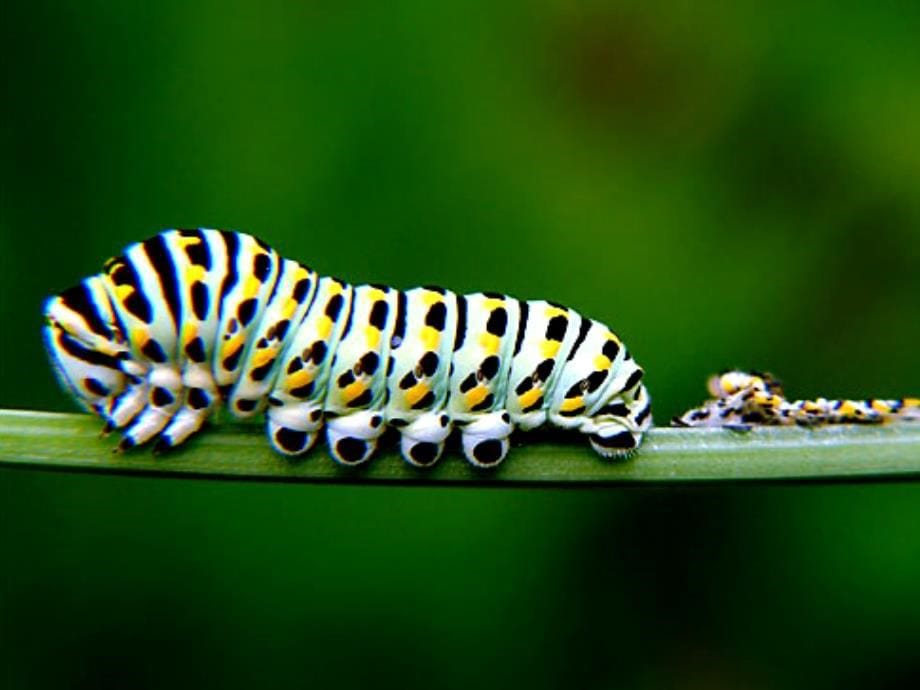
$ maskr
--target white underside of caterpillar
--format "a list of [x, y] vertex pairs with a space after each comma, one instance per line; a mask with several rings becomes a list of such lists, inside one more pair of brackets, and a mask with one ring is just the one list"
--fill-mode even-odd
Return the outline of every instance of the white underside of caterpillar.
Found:
[[239, 419], [265, 412], [269, 441], [281, 454], [297, 456], [310, 450], [324, 430], [332, 458], [351, 466], [368, 461], [386, 427], [400, 431], [402, 455], [413, 466], [431, 466], [441, 456], [448, 436], [458, 428], [465, 456], [475, 466], [494, 467], [506, 456], [513, 429], [530, 430], [547, 424], [584, 433], [602, 457], [625, 457], [638, 446], [651, 423], [650, 402], [639, 367], [611, 329], [568, 308], [545, 301], [523, 301], [495, 293], [456, 294], [441, 288], [421, 287], [403, 291], [379, 285], [353, 286], [284, 258], [256, 238], [240, 233], [202, 229], [167, 231], [129, 248], [106, 264], [103, 272], [48, 300], [45, 310], [45, 341], [59, 379], [82, 405], [103, 417], [108, 428], [122, 430], [121, 450], [155, 440], [159, 451], [179, 445], [200, 429], [221, 404]]

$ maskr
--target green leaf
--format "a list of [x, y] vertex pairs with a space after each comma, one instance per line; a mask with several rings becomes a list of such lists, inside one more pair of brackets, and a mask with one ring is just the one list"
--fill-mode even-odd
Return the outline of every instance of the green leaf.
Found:
[[626, 461], [606, 461], [597, 456], [578, 435], [527, 438], [498, 469], [477, 472], [455, 452], [449, 454], [432, 470], [417, 470], [404, 463], [394, 449], [387, 450], [363, 468], [340, 468], [319, 447], [298, 461], [290, 461], [271, 450], [259, 426], [227, 424], [210, 429], [165, 456], [155, 456], [145, 447], [122, 454], [113, 454], [116, 438], [100, 439], [100, 421], [92, 416], [28, 411], [0, 410], [0, 467], [169, 476], [185, 476], [280, 481], [394, 482], [429, 484], [455, 483], [510, 485], [533, 484], [624, 484], [770, 480], [873, 480], [920, 477], [920, 424], [904, 423], [881, 426], [841, 426], [817, 428], [758, 428], [746, 433], [714, 429], [654, 428], [636, 455]]

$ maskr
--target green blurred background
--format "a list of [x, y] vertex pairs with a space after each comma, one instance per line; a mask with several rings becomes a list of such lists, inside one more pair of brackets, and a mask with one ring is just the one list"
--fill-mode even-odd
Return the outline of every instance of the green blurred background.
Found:
[[[106, 257], [166, 226], [243, 228], [325, 272], [405, 287], [434, 282], [459, 290], [490, 289], [563, 301], [613, 325], [646, 368], [659, 423], [701, 399], [706, 375], [731, 365], [771, 369], [787, 380], [791, 395], [898, 396], [920, 391], [920, 93], [917, 4], [832, 2], [772, 6], [645, 2], [632, 5], [555, 2], [342, 3], [340, 7], [284, 2], [83, 2], [3, 2], [2, 210], [0, 216], [0, 407], [73, 410], [47, 367], [38, 334], [41, 299], [99, 268]], [[4, 472], [0, 472], [0, 663], [9, 687], [65, 687], [286, 684], [467, 688], [482, 685], [748, 688], [834, 688], [897, 683], [920, 670], [920, 487], [915, 485], [548, 491], [254, 485]]]

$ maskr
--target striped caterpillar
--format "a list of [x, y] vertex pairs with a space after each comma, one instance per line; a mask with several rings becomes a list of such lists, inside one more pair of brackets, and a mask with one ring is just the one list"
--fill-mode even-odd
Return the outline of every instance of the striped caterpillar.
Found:
[[707, 386], [712, 399], [672, 420], [672, 426], [685, 426], [727, 427], [738, 430], [747, 430], [753, 425], [795, 425], [808, 427], [845, 423], [874, 424], [905, 420], [920, 420], [920, 399], [908, 398], [889, 400], [874, 399], [860, 400], [829, 400], [824, 398], [790, 401], [786, 399], [782, 384], [769, 373], [730, 370], [710, 378]]
[[353, 286], [283, 257], [251, 234], [205, 229], [169, 230], [127, 248], [122, 255], [106, 261], [103, 271], [46, 301], [44, 339], [58, 377], [79, 403], [104, 419], [107, 430], [122, 429], [121, 451], [156, 439], [155, 452], [181, 445], [223, 404], [239, 419], [264, 411], [270, 444], [283, 455], [298, 456], [312, 448], [324, 426], [330, 453], [340, 464], [357, 465], [370, 459], [386, 427], [398, 429], [402, 455], [412, 466], [431, 466], [441, 456], [451, 429], [459, 429], [465, 456], [474, 466], [493, 467], [505, 458], [513, 429], [530, 430], [545, 424], [580, 431], [603, 457], [624, 457], [637, 448], [651, 423], [650, 399], [642, 381], [643, 373], [618, 337], [604, 325], [548, 300], [521, 301], [498, 293], [457, 294], [438, 287], [420, 287], [404, 291], [380, 285]]

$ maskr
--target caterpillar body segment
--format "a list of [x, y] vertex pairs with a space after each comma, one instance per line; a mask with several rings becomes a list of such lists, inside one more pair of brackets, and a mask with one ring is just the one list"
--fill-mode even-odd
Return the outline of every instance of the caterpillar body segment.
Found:
[[300, 324], [292, 324], [292, 330], [287, 336], [289, 343], [281, 358], [281, 365], [268, 398], [267, 422], [269, 438], [274, 448], [283, 454], [296, 456], [305, 452], [314, 445], [323, 426], [325, 397], [334, 354], [345, 324], [343, 315], [351, 312], [353, 291], [352, 287], [334, 278], [324, 277], [319, 279], [315, 293]]
[[281, 256], [253, 236], [224, 230], [170, 230], [132, 246], [105, 264], [104, 270], [46, 302], [44, 339], [58, 377], [80, 404], [104, 418], [107, 429], [122, 430], [121, 450], [156, 439], [157, 451], [183, 444], [223, 404], [240, 419], [264, 412], [270, 444], [283, 455], [298, 456], [312, 448], [323, 432], [333, 459], [350, 466], [368, 461], [387, 427], [398, 430], [405, 461], [419, 467], [431, 466], [442, 456], [449, 434], [458, 429], [466, 458], [477, 467], [493, 467], [505, 459], [511, 433], [548, 424], [585, 433], [596, 451], [604, 457], [625, 457], [637, 447], [651, 422], [650, 400], [642, 381], [643, 373], [618, 337], [604, 325], [563, 306], [540, 300], [522, 301], [498, 293], [457, 294], [436, 286], [400, 290], [380, 285], [353, 286]]
[[241, 369], [246, 374], [240, 376], [232, 390], [228, 405], [236, 417], [246, 418], [264, 410], [267, 396], [272, 389], [290, 333], [296, 324], [300, 324], [312, 300], [317, 284], [317, 274], [295, 261], [282, 259], [277, 280], [262, 317], [251, 336], [243, 358]]
[[790, 401], [786, 399], [781, 382], [768, 373], [731, 370], [710, 378], [706, 385], [713, 398], [672, 420], [672, 426], [685, 426], [725, 427], [746, 431], [754, 425], [795, 425], [809, 427], [832, 424], [876, 424], [897, 421], [920, 421], [920, 399], [910, 398], [884, 400], [880, 399], [854, 400], [821, 398]]
[[386, 406], [387, 424], [400, 430], [401, 452], [408, 463], [421, 467], [434, 464], [443, 452], [445, 443], [453, 428], [453, 421], [446, 411], [453, 354], [458, 330], [467, 328], [458, 315], [459, 297], [452, 292], [437, 287], [419, 287], [398, 294], [395, 324], [386, 368], [388, 399]]
[[326, 429], [327, 443], [334, 458], [343, 464], [359, 464], [367, 460], [376, 448], [377, 440], [384, 431], [384, 411], [386, 388], [386, 369], [380, 364], [389, 358], [390, 342], [395, 326], [396, 290], [381, 286], [362, 285], [355, 288], [351, 304], [332, 364], [325, 399], [324, 410], [327, 416]]

